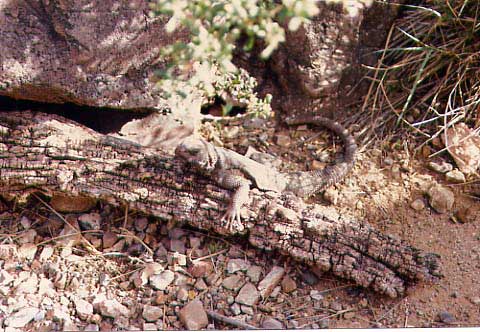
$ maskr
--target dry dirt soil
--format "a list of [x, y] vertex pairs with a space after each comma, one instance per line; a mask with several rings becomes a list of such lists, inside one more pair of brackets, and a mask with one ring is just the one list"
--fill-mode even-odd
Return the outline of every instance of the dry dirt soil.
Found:
[[[321, 276], [315, 275], [303, 266], [275, 254], [257, 251], [236, 238], [224, 239], [145, 216], [100, 202], [92, 210], [68, 214], [58, 214], [49, 207], [48, 200], [34, 197], [25, 205], [2, 204], [0, 231], [0, 268], [14, 279], [8, 283], [0, 275], [0, 328], [10, 324], [9, 331], [46, 331], [54, 329], [120, 330], [131, 329], [185, 329], [185, 323], [179, 312], [193, 298], [199, 299], [205, 308], [259, 327], [320, 328], [479, 326], [480, 321], [480, 219], [469, 216], [458, 217], [462, 212], [480, 210], [480, 185], [473, 180], [468, 184], [450, 184], [443, 175], [429, 170], [424, 155], [430, 151], [415, 154], [406, 140], [390, 142], [386, 141], [362, 148], [355, 168], [342, 183], [330, 189], [330, 197], [336, 197], [336, 203], [327, 202], [321, 194], [310, 199], [317, 204], [333, 204], [340, 211], [368, 221], [383, 232], [396, 236], [423, 250], [440, 254], [444, 277], [436, 283], [412, 284], [403, 298], [390, 299], [326, 274]], [[207, 123], [202, 130], [206, 136], [224, 142], [225, 146], [244, 154], [248, 146], [277, 156], [274, 163], [280, 170], [320, 168], [333, 160], [336, 152], [341, 153], [342, 143], [327, 132], [317, 128], [278, 129], [274, 123], [257, 120], [244, 122], [239, 126]], [[225, 280], [235, 274], [241, 287], [245, 281], [256, 284], [275, 266], [285, 268], [283, 279], [271, 296], [252, 307], [240, 306], [234, 302], [239, 290], [225, 288]], [[449, 211], [440, 215], [430, 207], [426, 191], [435, 182], [455, 192], [455, 206]], [[163, 269], [173, 271], [175, 278], [163, 288], [153, 283], [150, 275], [140, 275], [152, 261], [159, 262]], [[12, 327], [8, 318], [23, 307], [41, 308], [34, 319], [18, 327]], [[83, 239], [69, 237], [65, 220], [85, 231]], [[189, 259], [185, 264], [185, 255], [189, 258], [199, 258], [207, 264], [202, 271], [192, 271]], [[209, 319], [208, 329], [234, 329], [238, 327]], [[245, 261], [246, 265], [235, 272], [228, 271], [229, 264], [233, 259]], [[101, 299], [100, 294], [128, 309], [108, 308], [112, 303]], [[454, 164], [446, 153], [436, 158]], [[422, 204], [414, 210], [410, 204], [418, 198]], [[92, 311], [79, 298], [94, 304]], [[158, 318], [152, 307], [162, 308]], [[262, 273], [255, 278], [253, 265]], [[33, 249], [27, 242], [36, 244]]]

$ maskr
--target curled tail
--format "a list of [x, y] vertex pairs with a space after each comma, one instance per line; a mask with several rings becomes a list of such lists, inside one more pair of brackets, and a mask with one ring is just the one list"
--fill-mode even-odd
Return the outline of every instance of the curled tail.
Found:
[[310, 124], [322, 126], [328, 128], [340, 137], [344, 144], [344, 155], [342, 161], [333, 165], [328, 166], [321, 170], [317, 170], [308, 172], [295, 172], [286, 174], [288, 184], [286, 190], [294, 192], [298, 196], [305, 197], [313, 195], [326, 187], [341, 181], [351, 169], [354, 165], [356, 156], [357, 145], [353, 137], [344, 127], [334, 120], [320, 116], [296, 116], [285, 119], [288, 125], [295, 125]]

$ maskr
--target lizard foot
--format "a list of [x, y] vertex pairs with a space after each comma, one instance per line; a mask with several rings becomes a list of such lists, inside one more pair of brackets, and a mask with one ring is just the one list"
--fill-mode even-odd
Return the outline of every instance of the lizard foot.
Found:
[[229, 231], [234, 233], [238, 232], [242, 232], [245, 228], [241, 221], [240, 211], [241, 210], [232, 206], [228, 208], [226, 212], [221, 219], [224, 224]]

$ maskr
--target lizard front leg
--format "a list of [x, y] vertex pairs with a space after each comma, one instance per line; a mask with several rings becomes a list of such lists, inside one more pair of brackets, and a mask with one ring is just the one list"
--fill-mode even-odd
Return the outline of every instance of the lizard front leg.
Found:
[[225, 214], [223, 215], [222, 220], [231, 232], [242, 232], [245, 228], [241, 221], [240, 209], [244, 204], [248, 202], [248, 196], [251, 182], [247, 179], [232, 172], [233, 171], [218, 171], [215, 179], [218, 185], [230, 190], [234, 190], [229, 205]]

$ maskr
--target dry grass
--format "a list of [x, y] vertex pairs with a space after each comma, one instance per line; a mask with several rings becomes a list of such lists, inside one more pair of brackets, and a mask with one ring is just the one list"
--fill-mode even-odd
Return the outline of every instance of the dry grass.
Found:
[[362, 115], [370, 114], [368, 121], [372, 132], [378, 133], [379, 129], [389, 132], [394, 132], [400, 128], [408, 128], [421, 137], [424, 145], [438, 136], [447, 128], [460, 121], [465, 122], [472, 126], [480, 126], [480, 82], [479, 78], [480, 34], [480, 1], [465, 0], [431, 1], [415, 6], [406, 6], [401, 19], [397, 20], [389, 34], [384, 48], [381, 52], [376, 68], [372, 68], [368, 77], [372, 82], [363, 106]]

